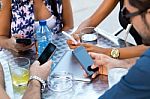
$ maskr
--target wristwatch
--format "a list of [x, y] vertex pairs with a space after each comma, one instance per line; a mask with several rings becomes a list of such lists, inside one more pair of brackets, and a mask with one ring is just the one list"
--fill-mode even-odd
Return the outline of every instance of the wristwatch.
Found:
[[110, 56], [113, 58], [117, 59], [118, 57], [119, 59], [120, 53], [119, 49], [115, 48], [112, 48]]
[[32, 80], [34, 79], [40, 82], [41, 86], [41, 91], [43, 92], [45, 90], [46, 82], [47, 81], [45, 81], [39, 77], [37, 76], [30, 76], [28, 83]]

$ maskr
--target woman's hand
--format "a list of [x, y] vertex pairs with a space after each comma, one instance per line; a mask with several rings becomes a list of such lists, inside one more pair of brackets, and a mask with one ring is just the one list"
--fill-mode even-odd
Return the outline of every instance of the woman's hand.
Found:
[[11, 49], [15, 51], [16, 52], [22, 52], [30, 49], [34, 44], [34, 43], [30, 45], [28, 45], [16, 43], [16, 37], [13, 37], [13, 36], [9, 39], [8, 40], [8, 45], [9, 49]]
[[81, 45], [80, 43], [80, 39], [79, 35], [75, 34], [72, 34], [72, 35], [74, 38], [78, 43], [76, 44], [70, 39], [67, 40], [67, 43], [70, 48], [70, 49], [74, 49]]

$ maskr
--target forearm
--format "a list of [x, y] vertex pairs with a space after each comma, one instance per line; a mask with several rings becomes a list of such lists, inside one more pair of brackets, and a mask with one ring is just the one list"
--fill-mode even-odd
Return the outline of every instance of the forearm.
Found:
[[10, 45], [9, 42], [10, 38], [5, 36], [0, 36], [0, 47], [8, 49], [10, 49]]
[[103, 21], [103, 19], [105, 19], [108, 15], [114, 8], [117, 4], [118, 2], [118, 0], [104, 0], [100, 6], [98, 8], [89, 18], [84, 21], [79, 25], [78, 30], [80, 30], [85, 27], [95, 27]]
[[70, 0], [62, 0], [63, 14], [62, 12], [63, 16], [63, 26], [62, 30], [66, 31], [73, 28], [74, 27], [73, 23], [74, 25], [73, 18], [72, 9], [71, 5]]
[[0, 86], [0, 95], [1, 99], [11, 99], [9, 97], [1, 85]]
[[0, 64], [0, 95], [1, 99], [10, 99], [6, 92], [5, 91], [5, 87], [4, 78], [4, 74], [3, 69], [1, 63]]
[[[126, 47], [122, 48], [118, 48], [120, 53], [119, 59], [126, 59], [130, 58], [139, 57], [149, 48], [149, 46], [139, 45], [138, 46]], [[96, 49], [92, 52], [107, 54], [105, 55], [111, 56], [111, 54], [112, 48], [99, 48], [97, 49]]]
[[41, 85], [39, 81], [35, 80], [31, 80], [29, 83], [28, 87], [23, 97], [23, 99], [41, 99]]
[[119, 58], [122, 59], [130, 58], [137, 57], [141, 56], [149, 47], [150, 46], [139, 45], [137, 46], [129, 47], [121, 48], [119, 49], [120, 53], [120, 54]]

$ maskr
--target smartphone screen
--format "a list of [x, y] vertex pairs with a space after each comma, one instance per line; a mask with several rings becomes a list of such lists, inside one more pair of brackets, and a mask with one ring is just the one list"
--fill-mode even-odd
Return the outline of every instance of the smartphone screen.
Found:
[[27, 38], [17, 38], [16, 41], [16, 43], [25, 44], [26, 45], [30, 45], [32, 43], [31, 39]]
[[54, 44], [50, 43], [49, 43], [44, 50], [38, 59], [38, 60], [40, 63], [40, 65], [44, 64], [52, 55], [56, 50], [56, 46]]
[[96, 69], [92, 70], [91, 67], [91, 65], [95, 64], [94, 63], [91, 57], [83, 46], [81, 46], [77, 48], [73, 51], [73, 54], [78, 61], [81, 65], [85, 71], [88, 75], [89, 76], [91, 76], [94, 72], [95, 71], [98, 69], [94, 70]]

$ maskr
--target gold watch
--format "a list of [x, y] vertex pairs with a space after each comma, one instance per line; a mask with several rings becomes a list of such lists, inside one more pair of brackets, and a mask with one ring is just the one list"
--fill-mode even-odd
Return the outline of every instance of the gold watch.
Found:
[[111, 52], [110, 56], [111, 54], [111, 57], [116, 59], [119, 58], [120, 54], [120, 53], [119, 49], [116, 48], [112, 48]]

